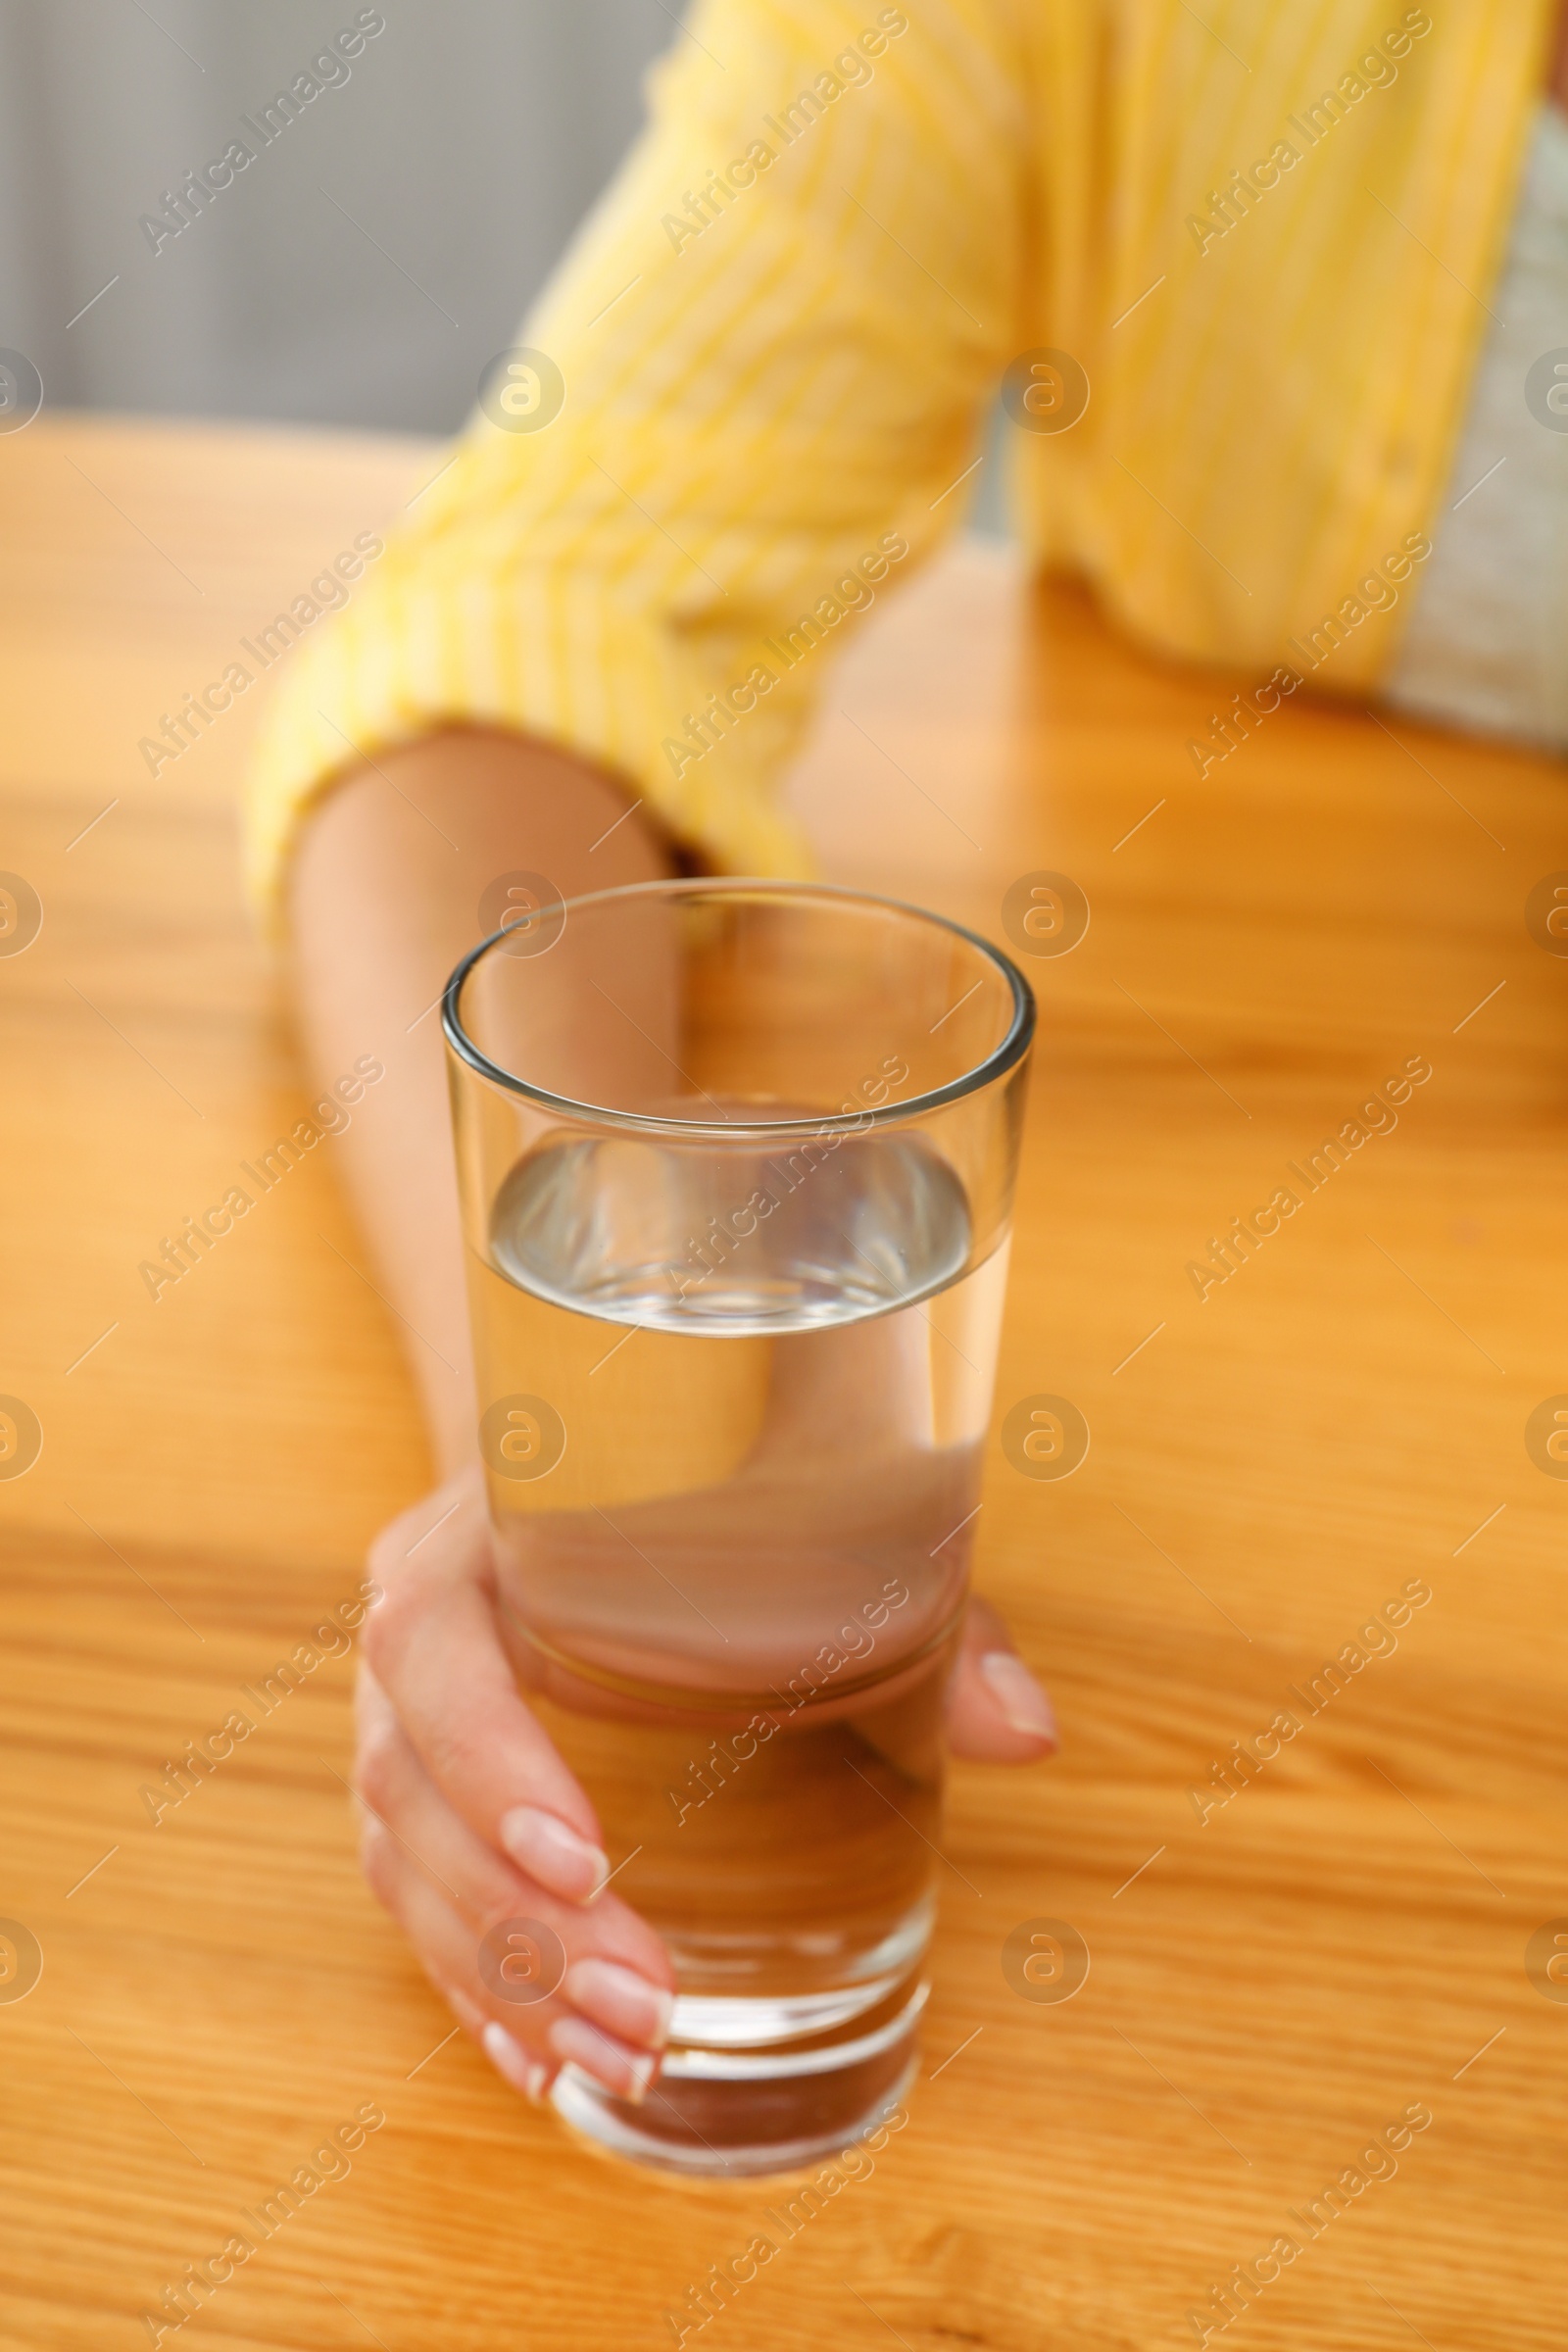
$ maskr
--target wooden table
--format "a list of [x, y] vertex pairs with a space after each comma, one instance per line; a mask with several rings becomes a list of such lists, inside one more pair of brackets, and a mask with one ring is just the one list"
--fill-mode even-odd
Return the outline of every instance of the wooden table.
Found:
[[[1289, 2235], [1302, 2248], [1243, 2305], [1223, 2340], [1323, 2352], [1521, 2352], [1563, 2342], [1565, 1987], [1526, 1975], [1528, 1939], [1568, 1911], [1562, 1703], [1566, 1486], [1526, 1451], [1527, 1416], [1568, 1386], [1563, 1175], [1568, 966], [1526, 932], [1526, 894], [1568, 858], [1563, 769], [1296, 698], [1201, 783], [1185, 746], [1236, 684], [1141, 661], [1063, 589], [1032, 599], [1002, 553], [972, 547], [876, 616], [840, 675], [799, 787], [834, 874], [921, 898], [998, 933], [1004, 891], [1038, 868], [1070, 874], [1093, 908], [1075, 951], [1031, 961], [1042, 1030], [997, 1412], [1043, 1393], [1077, 1404], [1093, 1444], [1070, 1479], [1029, 1479], [993, 1449], [979, 1570], [1054, 1687], [1066, 1733], [1060, 1761], [1024, 1775], [956, 1772], [926, 2056], [906, 2131], [702, 2331], [708, 2344], [1147, 2352], [1190, 2342], [1216, 2284]], [[356, 1589], [366, 1540], [425, 1477], [410, 1391], [322, 1149], [157, 1304], [136, 1270], [303, 1106], [276, 973], [247, 928], [236, 878], [234, 807], [259, 693], [153, 781], [136, 743], [361, 530], [380, 526], [439, 463], [422, 444], [44, 421], [0, 445], [5, 740], [0, 862], [40, 894], [42, 934], [0, 965], [6, 1091], [0, 1386], [39, 1416], [42, 1458], [0, 1490], [5, 1547], [3, 1914], [37, 1938], [42, 1980], [1, 2007], [5, 2344], [109, 2352], [150, 2340], [140, 2315], [368, 2101], [387, 2120], [189, 2323], [191, 2336], [238, 2347], [655, 2347], [708, 2267], [744, 2249], [775, 2190], [616, 2174], [513, 2096], [450, 2023], [356, 1873], [348, 1660], [331, 1658], [156, 1826], [140, 1792]], [[1071, 2001], [1023, 1998], [1001, 1966], [1014, 1929], [1064, 1921], [1093, 1963]], [[1314, 1193], [1288, 1173], [1415, 1056], [1433, 1076]], [[1186, 1266], [1283, 1186], [1303, 1204], [1201, 1300]], [[1413, 1581], [1431, 1592], [1396, 1637], [1311, 1712], [1310, 1679]], [[1432, 2115], [1385, 2177], [1306, 2210], [1410, 2104]], [[1220, 1806], [1190, 1795], [1283, 1710], [1301, 1727]]]

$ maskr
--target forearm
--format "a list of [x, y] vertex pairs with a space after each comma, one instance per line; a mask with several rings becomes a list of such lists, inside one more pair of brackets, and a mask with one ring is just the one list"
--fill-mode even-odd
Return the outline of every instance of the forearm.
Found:
[[480, 903], [497, 879], [521, 870], [546, 877], [564, 899], [672, 871], [668, 842], [611, 779], [546, 745], [499, 734], [457, 732], [422, 739], [357, 771], [326, 797], [306, 826], [293, 866], [290, 896], [297, 999], [312, 1076], [326, 1086], [368, 1053], [384, 1062], [387, 1077], [367, 1093], [339, 1146], [339, 1160], [373, 1261], [372, 1276], [397, 1316], [422, 1403], [438, 1472], [449, 1476], [474, 1453], [474, 1397], [438, 998], [453, 965], [500, 917], [480, 914]]

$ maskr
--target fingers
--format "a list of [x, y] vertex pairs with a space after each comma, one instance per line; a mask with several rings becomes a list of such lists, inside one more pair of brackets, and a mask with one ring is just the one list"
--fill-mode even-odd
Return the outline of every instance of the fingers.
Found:
[[630, 2043], [653, 2049], [661, 2049], [667, 2038], [674, 2002], [674, 1991], [652, 1982], [648, 1977], [614, 1959], [589, 1955], [573, 1962], [566, 1971], [563, 1988], [575, 2009], [589, 2022]]
[[502, 1997], [480, 1977], [477, 1940], [439, 1888], [409, 1861], [390, 1832], [371, 1819], [364, 1842], [365, 1869], [372, 1890], [402, 1928], [434, 1984], [509, 2084], [536, 2102], [542, 2099], [563, 2063], [575, 2063], [613, 2095], [638, 2104], [646, 2097], [659, 2066], [658, 2053], [597, 2024], [569, 1994], [572, 1967], [555, 1992], [533, 2001]]
[[[373, 1890], [407, 1933], [429, 1976], [510, 2083], [538, 2097], [563, 2063], [575, 2063], [617, 2097], [645, 2097], [670, 2028], [674, 1974], [660, 1936], [605, 1884], [611, 1874], [593, 1808], [518, 1693], [494, 1615], [493, 1552], [480, 1477], [469, 1470], [387, 1528], [371, 1549], [371, 1569], [386, 1592], [368, 1620], [358, 1697], [360, 1743], [356, 1784], [366, 1808], [365, 1866]], [[543, 1944], [564, 1956], [560, 1981], [536, 1998], [513, 1991], [504, 1964], [482, 1965], [485, 1937], [508, 1921], [538, 1923]]]
[[948, 1693], [948, 1736], [954, 1753], [973, 1760], [1011, 1763], [1033, 1762], [1054, 1752], [1058, 1744], [1054, 1715], [1046, 1693], [1013, 1647], [1004, 1623], [988, 1602], [971, 1595], [956, 1664]]
[[359, 1695], [360, 1742], [355, 1787], [374, 1819], [395, 1838], [407, 1859], [437, 1884], [476, 1942], [499, 1921], [525, 1915], [538, 1920], [563, 1941], [569, 1954], [594, 1955], [635, 1973], [662, 2001], [674, 1982], [667, 1953], [656, 1933], [612, 1891], [587, 1906], [581, 1898], [563, 1897], [547, 1880], [525, 1871], [469, 1828], [427, 1773], [369, 1668], [363, 1672]]
[[[513, 2086], [536, 2097], [563, 2062], [574, 2061], [614, 2094], [635, 2099], [645, 2095], [670, 2029], [674, 1975], [665, 1949], [651, 1928], [612, 1892], [589, 1906], [564, 1899], [476, 1835], [446, 1801], [417, 1756], [369, 1668], [363, 1668], [359, 1690], [360, 1750], [356, 1784], [368, 1813], [363, 1853], [371, 1888], [408, 1934], [427, 1973]], [[504, 1922], [527, 1920], [556, 1940], [565, 1960], [561, 1982], [540, 1999], [509, 1997], [502, 1969], [480, 1966], [485, 1936]]]
[[[400, 1924], [438, 1989], [510, 2085], [538, 2099], [564, 2064], [576, 2064], [614, 2097], [646, 2098], [671, 2027], [675, 1976], [662, 1940], [606, 1884], [612, 1873], [592, 1805], [520, 1697], [498, 1625], [493, 1547], [479, 1473], [468, 1470], [382, 1533], [369, 1562], [386, 1594], [368, 1617], [360, 1689], [361, 1745], [357, 1783], [366, 1805], [365, 1865], [372, 1889]], [[989, 1605], [972, 1599], [949, 1693], [949, 1734], [956, 1754], [994, 1761], [1030, 1762], [1054, 1750], [1056, 1734], [1049, 1703]], [[560, 1963], [559, 1983], [514, 1989], [505, 1969], [484, 1955], [485, 1938], [506, 1922], [534, 1922]]]
[[469, 1469], [383, 1532], [370, 1550], [371, 1570], [386, 1591], [366, 1621], [365, 1654], [406, 1736], [447, 1803], [482, 1840], [514, 1853], [520, 1866], [566, 1900], [579, 1901], [609, 1875], [594, 1808], [519, 1697], [495, 1623], [491, 1541], [480, 1473]]

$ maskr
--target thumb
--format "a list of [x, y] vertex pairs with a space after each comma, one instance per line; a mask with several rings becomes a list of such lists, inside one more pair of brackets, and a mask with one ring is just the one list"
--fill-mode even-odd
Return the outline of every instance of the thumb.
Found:
[[1054, 1753], [1059, 1743], [1054, 1716], [1048, 1696], [1012, 1644], [1005, 1624], [990, 1604], [974, 1595], [968, 1603], [960, 1648], [948, 1694], [948, 1735], [953, 1753], [969, 1759], [1006, 1763], [1031, 1763]]

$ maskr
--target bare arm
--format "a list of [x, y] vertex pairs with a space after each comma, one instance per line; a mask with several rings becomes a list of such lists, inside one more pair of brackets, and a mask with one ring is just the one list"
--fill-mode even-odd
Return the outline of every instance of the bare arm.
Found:
[[339, 1148], [354, 1201], [402, 1329], [442, 1480], [475, 1457], [473, 1388], [438, 999], [453, 966], [501, 918], [480, 913], [480, 902], [499, 878], [520, 871], [542, 874], [564, 898], [658, 877], [674, 869], [667, 842], [610, 780], [564, 753], [510, 735], [464, 732], [423, 739], [357, 771], [325, 799], [307, 827], [293, 873], [291, 906], [299, 1000], [312, 1070], [325, 1084], [368, 1052], [386, 1063], [387, 1078], [367, 1095]]

